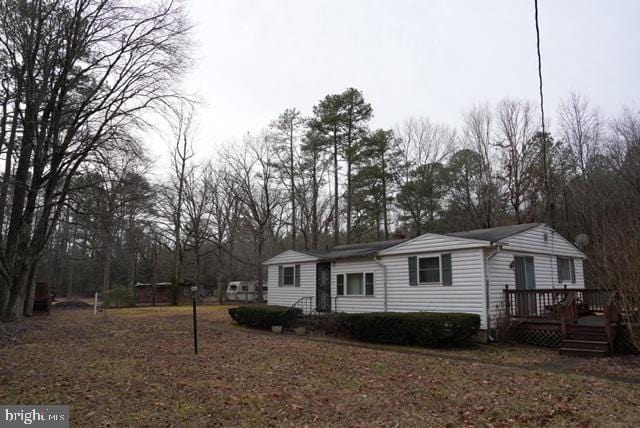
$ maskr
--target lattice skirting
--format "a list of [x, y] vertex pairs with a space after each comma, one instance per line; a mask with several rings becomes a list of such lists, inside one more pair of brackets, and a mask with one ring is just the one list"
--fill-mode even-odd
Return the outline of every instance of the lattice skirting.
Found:
[[518, 343], [525, 343], [531, 345], [554, 348], [559, 348], [562, 344], [562, 337], [559, 331], [520, 328], [516, 327], [509, 332], [509, 339]]
[[616, 336], [614, 340], [614, 352], [617, 354], [639, 354], [640, 352], [637, 348], [632, 342], [627, 331], [624, 327], [618, 329]]
[[[562, 337], [560, 331], [528, 328], [526, 327], [516, 326], [510, 329], [508, 336], [509, 340], [519, 343], [524, 343], [537, 346], [556, 348], [562, 347]], [[627, 331], [624, 327], [619, 327], [614, 342], [614, 354], [639, 354], [640, 352], [632, 342]]]

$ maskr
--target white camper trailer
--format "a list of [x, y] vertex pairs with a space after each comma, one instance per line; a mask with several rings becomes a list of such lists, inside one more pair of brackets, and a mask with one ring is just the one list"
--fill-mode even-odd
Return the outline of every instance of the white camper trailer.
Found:
[[[258, 296], [256, 288], [257, 282], [237, 281], [230, 281], [226, 290], [226, 297], [228, 301], [237, 302], [255, 302]], [[263, 286], [263, 300], [267, 302], [267, 286]]]

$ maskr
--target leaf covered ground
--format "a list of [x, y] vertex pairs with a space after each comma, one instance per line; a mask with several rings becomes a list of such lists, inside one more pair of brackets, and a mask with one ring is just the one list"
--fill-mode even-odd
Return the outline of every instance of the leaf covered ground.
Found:
[[0, 403], [70, 404], [72, 425], [79, 426], [383, 426], [529, 426], [533, 425], [604, 426], [636, 426], [640, 420], [640, 366], [636, 358], [585, 361], [559, 357], [555, 352], [536, 348], [483, 346], [464, 350], [430, 350], [372, 346], [317, 336], [297, 337], [247, 330], [231, 324], [225, 307], [205, 306], [199, 308], [200, 353], [193, 355], [191, 313], [188, 307], [143, 308], [112, 310], [94, 316], [91, 310], [54, 310], [51, 316], [37, 316], [17, 326], [6, 325], [0, 344]]

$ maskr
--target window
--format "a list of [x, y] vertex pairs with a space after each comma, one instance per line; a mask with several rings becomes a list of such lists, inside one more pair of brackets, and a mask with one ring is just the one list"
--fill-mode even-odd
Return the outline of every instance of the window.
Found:
[[424, 258], [420, 258], [418, 263], [419, 267], [418, 278], [419, 276], [419, 283], [440, 283], [440, 257], [426, 257]]
[[283, 285], [286, 286], [293, 286], [294, 284], [294, 277], [295, 273], [294, 271], [294, 267], [284, 267], [283, 272]]
[[358, 273], [354, 274], [350, 273], [346, 276], [347, 280], [346, 295], [363, 295], [363, 275]]
[[575, 283], [575, 266], [573, 258], [557, 257], [557, 263], [558, 279], [559, 283], [566, 281]]
[[246, 285], [242, 285], [241, 287], [241, 291], [245, 292], [248, 291], [248, 286]]
[[287, 286], [291, 286], [300, 287], [300, 275], [301, 265], [297, 264], [296, 265], [282, 266], [278, 266], [278, 287]]
[[[357, 273], [337, 274], [336, 279], [337, 295], [342, 296], [342, 295], [353, 296], [374, 296], [374, 275], [371, 271], [367, 273]], [[345, 276], [346, 278], [346, 287], [345, 284]]]

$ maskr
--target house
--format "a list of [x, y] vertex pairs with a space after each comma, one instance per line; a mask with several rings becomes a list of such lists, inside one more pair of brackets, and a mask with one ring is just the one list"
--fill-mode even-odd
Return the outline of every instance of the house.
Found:
[[[292, 306], [306, 300], [305, 311], [372, 312], [407, 312], [418, 311], [474, 313], [480, 316], [482, 330], [491, 329], [504, 312], [506, 286], [516, 290], [584, 288], [583, 262], [586, 256], [571, 243], [546, 224], [533, 223], [446, 234], [427, 233], [413, 239], [338, 246], [322, 251], [288, 250], [265, 261], [268, 269], [269, 305]], [[516, 301], [525, 311], [543, 303], [526, 298]], [[547, 311], [553, 306], [544, 304]]]

